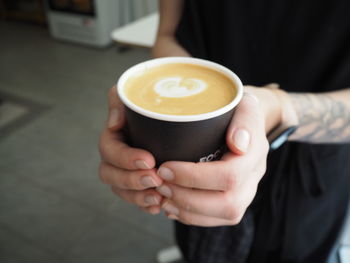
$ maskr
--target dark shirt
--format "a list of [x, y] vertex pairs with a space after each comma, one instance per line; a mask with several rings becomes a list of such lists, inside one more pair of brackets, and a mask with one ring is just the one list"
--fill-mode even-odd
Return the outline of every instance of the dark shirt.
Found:
[[[260, 86], [273, 82], [278, 83], [285, 90], [295, 92], [322, 92], [348, 88], [350, 83], [350, 1], [346, 0], [216, 0], [184, 0], [185, 4], [182, 17], [176, 35], [178, 40], [193, 56], [208, 59], [224, 65], [234, 71], [242, 80], [244, 84]], [[190, 262], [244, 262], [247, 256], [250, 262], [325, 262], [340, 233], [346, 212], [350, 189], [350, 144], [311, 144], [290, 142], [268, 156], [268, 171], [260, 183], [258, 192], [241, 224], [233, 227], [203, 228], [185, 226], [177, 223], [177, 239], [186, 259]]]

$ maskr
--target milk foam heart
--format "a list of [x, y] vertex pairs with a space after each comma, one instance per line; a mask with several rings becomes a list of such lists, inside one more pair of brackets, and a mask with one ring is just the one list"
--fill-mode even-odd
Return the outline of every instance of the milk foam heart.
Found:
[[178, 98], [190, 96], [198, 94], [202, 92], [206, 89], [207, 85], [204, 81], [197, 79], [193, 78], [173, 77], [168, 77], [160, 80], [156, 83], [154, 89], [157, 94], [162, 97], [174, 98]]

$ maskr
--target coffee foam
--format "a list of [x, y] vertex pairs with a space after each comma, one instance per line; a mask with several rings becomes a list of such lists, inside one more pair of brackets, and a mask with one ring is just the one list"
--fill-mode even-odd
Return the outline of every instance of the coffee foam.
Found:
[[194, 78], [184, 78], [180, 76], [170, 77], [164, 78], [160, 80], [155, 83], [154, 90], [160, 97], [175, 98], [179, 98], [186, 97], [198, 94], [202, 92], [207, 88], [207, 84], [202, 80]]
[[181, 63], [171, 63], [166, 65], [151, 67], [141, 67], [130, 76], [125, 83], [124, 91], [127, 98], [133, 103], [139, 107], [158, 114], [177, 115], [197, 115], [212, 112], [224, 107], [233, 101], [237, 93], [236, 85], [227, 75], [213, 69], [201, 65]]

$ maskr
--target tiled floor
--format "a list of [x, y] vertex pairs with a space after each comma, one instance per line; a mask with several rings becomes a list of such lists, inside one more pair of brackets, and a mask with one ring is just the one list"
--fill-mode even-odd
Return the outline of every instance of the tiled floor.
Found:
[[106, 186], [100, 183], [97, 174], [99, 159], [97, 144], [100, 131], [106, 117], [106, 94], [123, 70], [138, 62], [150, 58], [147, 50], [137, 49], [120, 54], [115, 47], [100, 50], [55, 41], [51, 39], [46, 29], [41, 27], [16, 23], [0, 22], [1, 39], [0, 44], [0, 92], [23, 98], [47, 106], [38, 117], [0, 138], [0, 262], [52, 262], [155, 262], [155, 257], [158, 250], [173, 244], [171, 222], [163, 216], [150, 216], [116, 198]]
[[[1, 39], [0, 44], [0, 94], [10, 94], [44, 106], [40, 115], [9, 133], [0, 139], [0, 263], [21, 262], [66, 262], [116, 262], [120, 263], [155, 262], [155, 255], [158, 250], [173, 244], [171, 223], [165, 217], [147, 215], [130, 205], [124, 203], [115, 197], [108, 188], [100, 183], [97, 177], [97, 168], [99, 160], [97, 145], [100, 130], [106, 118], [106, 93], [123, 70], [136, 63], [149, 58], [147, 50], [137, 49], [120, 54], [115, 47], [100, 50], [56, 41], [50, 38], [47, 30], [39, 26], [5, 22], [0, 22]], [[344, 242], [350, 244], [350, 234], [346, 234]]]

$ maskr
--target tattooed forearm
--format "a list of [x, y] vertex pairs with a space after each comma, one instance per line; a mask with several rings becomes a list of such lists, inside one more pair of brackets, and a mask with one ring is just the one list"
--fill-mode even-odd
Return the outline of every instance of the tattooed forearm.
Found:
[[299, 127], [295, 133], [289, 138], [292, 140], [302, 141], [314, 143], [350, 142], [350, 106], [343, 101], [335, 99], [329, 95], [323, 94], [293, 93], [289, 93], [292, 99], [292, 102], [299, 118]]

